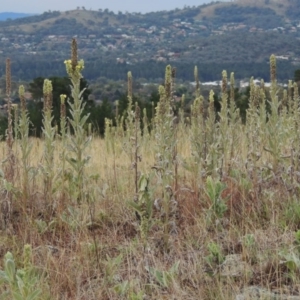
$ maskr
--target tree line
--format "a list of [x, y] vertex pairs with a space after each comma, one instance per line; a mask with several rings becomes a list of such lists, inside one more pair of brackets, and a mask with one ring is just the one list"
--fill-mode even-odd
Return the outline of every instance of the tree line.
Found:
[[[105, 127], [105, 118], [109, 119], [116, 120], [116, 113], [121, 117], [126, 111], [128, 102], [127, 93], [119, 93], [118, 106], [117, 110], [115, 104], [110, 99], [106, 98], [102, 99], [101, 103], [97, 104], [90, 96], [92, 91], [89, 87], [88, 81], [82, 78], [80, 88], [85, 91], [82, 95], [85, 106], [85, 113], [89, 115], [88, 123], [91, 123], [95, 133], [103, 136]], [[43, 89], [44, 77], [37, 77], [30, 83], [28, 91], [32, 94], [32, 100], [27, 101], [27, 105], [30, 121], [30, 136], [41, 137], [42, 133], [43, 107]], [[70, 102], [72, 99], [70, 85], [70, 78], [54, 76], [48, 79], [51, 80], [53, 88], [53, 125], [57, 125], [57, 129], [59, 132], [60, 116], [60, 94], [66, 95]], [[133, 103], [137, 103], [142, 111], [145, 109], [149, 123], [150, 125], [152, 120], [156, 106], [159, 101], [159, 94], [157, 90], [147, 97], [136, 94], [133, 95]], [[239, 87], [235, 89], [235, 103], [240, 112], [242, 120], [246, 120], [246, 111], [248, 107], [248, 102], [250, 95], [250, 87], [240, 91]], [[7, 117], [4, 115], [0, 117], [0, 135], [3, 139], [7, 126]], [[217, 90], [214, 96], [214, 103], [216, 112], [220, 111], [221, 106], [220, 103], [221, 99]], [[294, 80], [300, 88], [300, 68], [294, 72]], [[186, 115], [190, 113], [190, 109], [187, 104], [184, 108]], [[181, 104], [179, 101], [175, 107], [175, 114], [177, 113]], [[21, 100], [15, 97], [14, 103], [18, 104]], [[181, 96], [181, 91], [179, 89], [175, 96]]]

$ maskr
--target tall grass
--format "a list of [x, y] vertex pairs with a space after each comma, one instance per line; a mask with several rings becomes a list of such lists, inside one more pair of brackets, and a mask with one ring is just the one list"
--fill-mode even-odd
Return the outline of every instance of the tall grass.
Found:
[[[51, 104], [51, 82], [45, 81], [44, 98], [45, 104], [42, 140], [28, 137], [29, 121], [24, 96], [24, 87], [20, 87], [21, 110], [18, 122], [12, 123], [10, 92], [10, 62], [7, 62], [8, 129], [6, 142], [0, 144], [3, 173], [1, 180], [1, 212], [0, 255], [3, 261], [0, 268], [0, 295], [10, 299], [235, 299], [255, 291], [269, 298], [279, 295], [299, 297], [300, 251], [299, 159], [300, 155], [299, 98], [298, 87], [291, 81], [285, 91], [276, 82], [276, 60], [271, 56], [271, 87], [267, 88], [263, 82], [257, 87], [251, 79], [249, 106], [246, 115], [246, 123], [242, 121], [235, 104], [235, 82], [233, 72], [228, 80], [226, 71], [222, 71], [221, 112], [217, 113], [214, 106], [214, 91], [210, 92], [208, 99], [201, 95], [199, 78], [195, 68], [196, 90], [190, 116], [184, 110], [184, 96], [178, 113], [174, 101], [175, 71], [167, 65], [164, 85], [159, 87], [160, 100], [156, 108], [155, 119], [149, 131], [145, 112], [142, 119], [139, 107], [132, 103], [132, 74], [128, 73], [128, 108], [124, 116], [116, 115], [116, 120], [106, 120], [105, 138], [92, 137], [91, 131], [87, 136], [88, 115], [84, 115], [84, 104], [80, 87], [84, 62], [78, 59], [76, 39], [72, 41], [71, 60], [65, 61], [67, 74], [71, 78], [72, 100], [61, 95], [60, 136], [52, 123]], [[13, 146], [13, 129], [18, 131], [17, 152]], [[67, 118], [66, 104], [68, 100], [71, 118]]]

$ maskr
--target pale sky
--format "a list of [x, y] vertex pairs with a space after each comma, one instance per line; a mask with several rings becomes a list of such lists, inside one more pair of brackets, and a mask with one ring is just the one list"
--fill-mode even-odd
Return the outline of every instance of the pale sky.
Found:
[[[202, 4], [211, 2], [211, 0], [164, 0], [166, 1], [158, 0], [152, 0], [148, 1], [144, 0], [113, 0], [109, 1], [105, 0], [52, 0], [49, 1], [45, 0], [8, 0], [10, 1], [1, 0], [0, 12], [11, 12], [34, 13], [42, 13], [49, 10], [58, 10], [63, 11], [75, 9], [79, 6], [94, 10], [103, 9], [107, 8], [116, 12], [120, 11], [125, 12], [125, 11], [132, 12], [141, 12], [143, 13], [152, 11], [167, 10], [171, 10], [175, 8], [182, 8], [186, 5], [191, 6], [195, 5], [197, 6]], [[223, 1], [227, 0], [220, 0]]]

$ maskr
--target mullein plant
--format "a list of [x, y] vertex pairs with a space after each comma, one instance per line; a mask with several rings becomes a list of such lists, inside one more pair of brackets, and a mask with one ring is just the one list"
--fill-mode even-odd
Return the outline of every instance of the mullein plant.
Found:
[[191, 136], [190, 134], [191, 142], [191, 152], [193, 159], [193, 166], [197, 188], [198, 191], [198, 185], [202, 186], [202, 178], [205, 172], [204, 170], [205, 150], [206, 145], [205, 142], [205, 132], [204, 111], [203, 113], [204, 107], [204, 100], [200, 93], [199, 87], [199, 83], [197, 79], [198, 74], [196, 73], [196, 69], [195, 67], [196, 93], [196, 97], [191, 107]]
[[52, 214], [54, 207], [53, 198], [54, 168], [53, 163], [54, 159], [55, 139], [55, 129], [52, 125], [53, 118], [52, 113], [52, 85], [51, 80], [45, 79], [43, 88], [44, 108], [43, 131], [44, 139], [43, 162], [42, 170], [44, 178], [44, 195], [46, 203], [48, 207], [48, 218]]
[[21, 176], [22, 180], [21, 187], [22, 185], [22, 190], [24, 207], [26, 207], [28, 203], [27, 202], [30, 193], [29, 180], [29, 175], [31, 167], [30, 162], [30, 154], [32, 149], [32, 145], [29, 140], [29, 126], [30, 122], [26, 106], [25, 93], [25, 89], [22, 84], [19, 88], [19, 95], [21, 106], [21, 111], [19, 119], [19, 129], [20, 139], [19, 143], [21, 152], [21, 170], [22, 174]]
[[153, 204], [154, 206], [153, 196], [151, 193], [151, 189], [149, 186], [150, 182], [150, 178], [144, 174], [139, 177], [138, 186], [136, 197], [133, 202], [129, 202], [129, 205], [135, 209], [136, 215], [139, 220], [139, 225], [140, 235], [145, 248], [148, 240], [148, 235], [151, 228], [155, 221], [153, 217]]
[[[134, 173], [135, 196], [134, 197], [135, 201], [137, 200], [139, 175], [138, 174], [138, 163], [141, 159], [141, 156], [139, 154], [139, 141], [141, 141], [140, 115], [140, 109], [137, 102], [134, 110], [133, 104], [132, 81], [132, 76], [131, 72], [128, 72], [128, 102], [125, 121], [125, 140], [123, 144], [123, 148], [125, 152], [129, 155]], [[138, 219], [141, 217], [137, 213], [136, 215]]]
[[270, 75], [271, 79], [270, 96], [271, 98], [269, 102], [270, 107], [270, 111], [268, 123], [266, 124], [267, 134], [267, 146], [263, 149], [268, 152], [269, 152], [272, 157], [272, 162], [269, 168], [272, 173], [276, 175], [279, 172], [282, 159], [281, 146], [285, 144], [286, 140], [286, 129], [282, 127], [282, 119], [279, 112], [280, 105], [281, 103], [278, 98], [278, 90], [276, 76], [276, 59], [275, 55], [271, 55], [270, 60]]
[[180, 106], [178, 116], [179, 114], [179, 123], [182, 129], [185, 130], [185, 95], [184, 93], [181, 97]]
[[11, 72], [10, 59], [6, 59], [6, 92], [7, 108], [8, 124], [8, 128], [6, 132], [6, 156], [4, 174], [4, 180], [3, 184], [6, 191], [4, 199], [1, 199], [2, 202], [1, 205], [2, 221], [4, 229], [8, 229], [11, 223], [12, 201], [13, 195], [13, 191], [15, 176], [15, 157], [13, 149], [14, 138], [13, 137], [12, 103], [11, 98]]
[[128, 72], [127, 77], [128, 90], [128, 94], [127, 98], [128, 100], [127, 107], [124, 118], [125, 132], [124, 137], [125, 139], [123, 143], [123, 149], [127, 154], [130, 158], [131, 163], [133, 166], [134, 162], [134, 153], [133, 149], [134, 147], [135, 125], [135, 115], [133, 102], [132, 81], [132, 76], [131, 72]]
[[224, 174], [227, 174], [229, 161], [228, 155], [229, 149], [229, 141], [228, 137], [229, 131], [229, 127], [228, 104], [228, 98], [227, 87], [228, 83], [227, 76], [227, 72], [224, 70], [222, 73], [222, 84], [221, 89], [222, 91], [221, 110], [219, 114], [219, 119], [220, 117], [219, 124], [220, 139], [219, 156], [219, 163], [220, 168], [219, 170], [221, 178]]
[[[176, 68], [172, 67], [174, 68], [171, 68], [171, 80], [170, 85], [171, 83], [170, 90], [170, 101], [172, 112], [173, 110], [174, 119], [173, 124], [175, 121], [174, 128], [174, 140], [176, 141], [174, 145], [173, 151], [173, 155], [174, 175], [174, 181], [173, 188], [174, 190], [173, 199], [177, 205], [176, 195], [178, 191], [178, 169], [179, 165], [178, 158], [178, 142], [177, 144], [178, 139], [180, 124], [180, 122], [178, 122], [178, 117], [174, 115], [176, 110], [175, 103], [175, 96], [174, 98], [175, 90], [175, 89]], [[175, 205], [174, 208], [175, 210]]]
[[136, 102], [135, 113], [135, 125], [134, 144], [134, 158], [133, 165], [134, 171], [135, 191], [136, 196], [138, 193], [138, 182], [139, 178], [138, 169], [138, 164], [141, 159], [141, 157], [139, 154], [139, 146], [140, 148], [139, 142], [140, 138], [139, 140], [140, 119], [140, 109], [137, 103]]
[[265, 131], [267, 120], [267, 101], [265, 87], [264, 80], [261, 80], [261, 82], [260, 86], [258, 90], [259, 96], [259, 109], [258, 107], [259, 121], [258, 119], [259, 124], [258, 133], [259, 141], [257, 142], [259, 146], [258, 147], [258, 151], [256, 157], [258, 162], [263, 152], [263, 149], [266, 138], [266, 129]]
[[[61, 159], [61, 198], [64, 202], [66, 195], [65, 179], [66, 175], [66, 168], [65, 164], [66, 160], [66, 145], [67, 141], [66, 137], [67, 133], [67, 127], [66, 106], [66, 95], [62, 94], [61, 96], [60, 94], [60, 126], [61, 146], [60, 161]], [[64, 208], [65, 204], [66, 203], [60, 203]]]
[[252, 77], [249, 84], [250, 88], [249, 108], [247, 109], [246, 118], [246, 123], [245, 130], [247, 142], [247, 157], [245, 166], [248, 171], [249, 175], [252, 176], [255, 174], [257, 161], [260, 157], [260, 149], [262, 141], [261, 138], [262, 134], [261, 131], [264, 131], [266, 120], [261, 118], [259, 111], [259, 103], [261, 95], [260, 87], [255, 86], [253, 77]]
[[20, 300], [20, 299], [27, 300], [32, 300], [47, 299], [49, 295], [44, 294], [42, 298], [42, 291], [41, 287], [43, 283], [45, 275], [39, 273], [36, 267], [32, 263], [32, 247], [28, 244], [24, 246], [23, 257], [23, 268], [18, 268], [13, 255], [9, 252], [6, 253], [4, 257], [4, 269], [0, 271], [0, 286], [5, 288], [5, 290], [0, 296], [1, 299]]
[[[259, 92], [260, 101], [259, 108], [259, 120], [261, 128], [263, 126], [264, 126], [267, 120], [266, 100], [265, 84], [263, 78], [261, 81]], [[262, 134], [265, 132], [263, 131], [260, 133]]]
[[145, 107], [143, 110], [142, 125], [143, 123], [143, 141], [146, 143], [143, 143], [147, 145], [147, 143], [150, 139], [149, 124], [148, 118], [147, 115], [147, 111]]
[[174, 152], [177, 142], [174, 127], [174, 113], [171, 106], [171, 88], [172, 74], [171, 67], [169, 64], [166, 68], [165, 85], [159, 87], [160, 100], [157, 106], [157, 110], [155, 120], [155, 124], [154, 135], [156, 143], [156, 164], [154, 167], [159, 182], [159, 186], [162, 187], [161, 218], [163, 229], [163, 239], [164, 249], [167, 250], [169, 246], [169, 238], [171, 233], [176, 233], [177, 231], [176, 225], [177, 203], [174, 190]]
[[78, 61], [77, 48], [76, 38], [72, 40], [71, 55], [71, 59], [65, 61], [66, 70], [71, 82], [71, 94], [74, 102], [69, 101], [71, 118], [69, 119], [69, 123], [73, 132], [67, 134], [68, 144], [68, 148], [70, 152], [66, 158], [67, 161], [70, 165], [74, 172], [70, 181], [70, 185], [73, 195], [79, 205], [82, 201], [84, 196], [84, 186], [85, 168], [90, 158], [89, 156], [85, 156], [85, 152], [91, 141], [91, 136], [87, 137], [86, 136], [84, 128], [90, 114], [84, 115], [84, 111], [85, 103], [83, 102], [82, 95], [85, 92], [80, 90], [80, 81], [82, 77], [81, 73], [84, 67], [84, 61], [82, 60]]
[[18, 127], [19, 113], [19, 109], [18, 104], [16, 104], [13, 106], [14, 112], [14, 128], [15, 140], [17, 140], [19, 135]]
[[216, 121], [216, 114], [214, 104], [214, 93], [211, 89], [209, 96], [209, 101], [207, 118], [205, 122], [205, 150], [206, 148], [205, 167], [206, 175], [211, 175], [215, 180], [218, 176], [218, 125]]
[[229, 109], [230, 131], [230, 136], [231, 134], [230, 144], [229, 149], [230, 147], [230, 152], [228, 166], [229, 164], [229, 170], [227, 171], [230, 171], [234, 162], [235, 158], [234, 156], [235, 152], [236, 146], [239, 142], [238, 139], [240, 135], [238, 133], [240, 130], [241, 121], [239, 109], [236, 107], [235, 98], [235, 82], [234, 73], [232, 72], [230, 76], [230, 88], [229, 105]]

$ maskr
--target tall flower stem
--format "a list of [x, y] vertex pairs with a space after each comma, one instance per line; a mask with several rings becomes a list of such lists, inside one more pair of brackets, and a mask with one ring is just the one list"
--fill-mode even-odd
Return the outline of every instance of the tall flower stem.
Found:
[[71, 94], [73, 101], [69, 101], [71, 118], [69, 120], [73, 133], [68, 133], [68, 149], [74, 154], [65, 158], [74, 171], [72, 183], [74, 188], [74, 196], [79, 204], [83, 199], [84, 177], [84, 170], [89, 158], [84, 156], [84, 153], [91, 140], [91, 136], [87, 137], [86, 136], [84, 127], [89, 117], [90, 114], [84, 115], [84, 111], [85, 103], [83, 102], [82, 95], [85, 92], [80, 90], [80, 83], [82, 76], [81, 72], [84, 67], [84, 61], [82, 60], [78, 61], [77, 54], [77, 43], [75, 39], [72, 40], [71, 55], [71, 59], [65, 61], [66, 69], [71, 81]]

